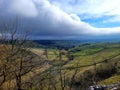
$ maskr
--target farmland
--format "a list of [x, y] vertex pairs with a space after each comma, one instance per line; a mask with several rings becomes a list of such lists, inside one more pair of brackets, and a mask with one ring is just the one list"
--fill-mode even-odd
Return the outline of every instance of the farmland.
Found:
[[[67, 50], [63, 48], [62, 51], [67, 52], [75, 58], [73, 60], [69, 60], [67, 56], [68, 55], [62, 55], [62, 57], [60, 61], [59, 58], [59, 49], [47, 49], [48, 51], [48, 57], [50, 68], [46, 69], [42, 74], [40, 73], [36, 75], [32, 78], [35, 79], [39, 79], [43, 77], [47, 77], [46, 72], [53, 71], [52, 75], [54, 76], [55, 73], [55, 76], [53, 80], [56, 82], [58, 82], [56, 85], [57, 90], [61, 90], [60, 81], [58, 80], [59, 76], [59, 72], [56, 71], [56, 69], [61, 68], [62, 72], [62, 74], [64, 77], [63, 73], [65, 73], [65, 77], [69, 80], [73, 75], [77, 67], [78, 69], [77, 73], [75, 76], [75, 81], [74, 83], [82, 82], [84, 83], [88, 81], [84, 80], [85, 79], [84, 75], [88, 76], [86, 77], [89, 81], [88, 85], [85, 85], [85, 87], [81, 87], [81, 84], [79, 84], [79, 88], [83, 88], [83, 90], [84, 90], [86, 86], [89, 87], [89, 86], [94, 84], [92, 80], [90, 79], [89, 74], [93, 75], [92, 78], [94, 78], [96, 83], [109, 84], [111, 79], [108, 78], [116, 77], [119, 78], [119, 68], [120, 50], [120, 44], [118, 43], [91, 43], [87, 45], [78, 45], [74, 47], [67, 49]], [[99, 73], [103, 74], [103, 76], [102, 77], [96, 74], [94, 77], [94, 75], [96, 71]], [[115, 79], [111, 82], [113, 83], [118, 82], [119, 79]], [[42, 49], [37, 48], [38, 51], [44, 50]], [[66, 84], [65, 90], [68, 90], [67, 86]], [[73, 85], [74, 89], [76, 86], [77, 85]], [[112, 70], [115, 68], [116, 68], [116, 71]], [[116, 63], [119, 66], [115, 66]], [[81, 81], [81, 79], [82, 77], [83, 81]], [[109, 73], [104, 73], [107, 72]], [[107, 70], [106, 68], [107, 66]], [[70, 83], [69, 81], [68, 83]], [[88, 72], [90, 73], [87, 73]]]
[[[81, 90], [85, 90], [89, 88], [89, 86], [93, 85], [96, 83], [100, 85], [116, 83], [119, 82], [120, 74], [119, 76], [120, 71], [120, 67], [119, 69], [120, 63], [120, 44], [117, 42], [100, 42], [98, 43], [85, 43], [74, 45], [74, 46], [69, 44], [69, 47], [66, 46], [64, 47], [55, 45], [55, 43], [52, 47], [48, 45], [43, 45], [36, 43], [37, 47], [35, 46], [30, 49], [31, 53], [34, 54], [35, 58], [34, 57], [33, 62], [35, 66], [30, 72], [22, 76], [22, 83], [29, 82], [27, 85], [21, 87], [29, 90], [69, 90], [71, 89], [76, 90], [80, 89]], [[2, 87], [3, 89], [4, 90], [4, 86], [5, 87], [9, 85], [7, 84], [11, 84], [13, 87], [10, 88], [14, 88], [13, 82], [15, 83], [14, 76], [13, 79], [11, 82], [11, 83], [8, 83], [9, 79], [4, 83]], [[30, 85], [31, 87], [28, 86]], [[64, 46], [64, 42], [63, 45]]]

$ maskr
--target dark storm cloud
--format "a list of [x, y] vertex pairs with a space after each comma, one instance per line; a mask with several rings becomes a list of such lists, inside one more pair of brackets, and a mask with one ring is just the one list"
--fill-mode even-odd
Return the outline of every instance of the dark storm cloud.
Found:
[[30, 30], [32, 35], [31, 36], [35, 38], [54, 38], [52, 39], [59, 38], [77, 38], [78, 36], [80, 37], [85, 35], [85, 38], [87, 34], [95, 35], [107, 34], [116, 33], [120, 33], [120, 29], [119, 27], [115, 28], [97, 28], [93, 27], [86, 23], [81, 21], [79, 17], [75, 14], [69, 14], [63, 11], [59, 8], [53, 5], [47, 0], [9, 0], [9, 2], [5, 2], [5, 0], [0, 2], [1, 6], [0, 7], [0, 15], [5, 18], [13, 17], [18, 16], [19, 18], [19, 30], [23, 30], [28, 29]]

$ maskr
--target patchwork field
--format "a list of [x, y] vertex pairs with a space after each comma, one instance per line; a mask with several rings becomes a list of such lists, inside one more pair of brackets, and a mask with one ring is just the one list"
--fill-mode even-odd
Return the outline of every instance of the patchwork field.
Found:
[[[86, 74], [87, 71], [91, 72], [93, 74], [94, 78], [96, 77], [96, 83], [98, 83], [98, 82], [103, 84], [110, 84], [111, 77], [112, 78], [117, 77], [118, 79], [113, 79], [111, 83], [114, 83], [119, 81], [119, 67], [120, 51], [120, 44], [118, 43], [93, 43], [88, 45], [78, 46], [71, 48], [67, 50], [66, 51], [63, 47], [62, 51], [67, 52], [74, 57], [73, 60], [69, 60], [67, 56], [69, 54], [63, 54], [61, 58], [61, 62], [59, 59], [59, 50], [57, 49], [47, 49], [48, 55], [48, 59], [50, 67], [43, 72], [38, 74], [33, 77], [35, 80], [45, 76], [47, 72], [52, 71], [54, 72], [52, 73], [56, 73], [55, 78], [53, 78], [57, 80], [54, 80], [58, 82], [56, 86], [61, 90], [59, 84], [60, 86], [60, 83], [58, 79], [59, 77], [59, 73], [57, 73], [56, 69], [60, 68], [61, 66], [62, 74], [65, 73], [66, 78], [68, 78], [70, 79], [73, 75], [77, 67], [78, 69], [76, 76], [75, 74], [76, 79], [81, 78], [84, 80], [85, 77], [83, 76], [82, 78], [82, 75]], [[97, 70], [102, 72], [99, 73], [105, 73], [104, 72], [104, 70], [108, 72], [110, 68], [110, 71], [112, 67], [115, 67], [117, 71], [112, 73], [106, 73], [104, 78], [97, 76], [94, 76], [95, 71]], [[38, 54], [45, 51], [43, 50], [45, 49], [41, 49], [37, 48], [37, 53], [35, 54]], [[90, 85], [89, 82], [87, 86], [94, 84], [90, 79]], [[82, 80], [76, 80], [76, 82], [80, 81]], [[91, 77], [86, 77], [89, 79]], [[111, 75], [106, 75], [106, 74], [110, 74]], [[79, 88], [83, 88], [85, 87], [81, 87]], [[118, 64], [117, 65], [117, 66], [114, 65]], [[105, 69], [107, 68], [108, 70]], [[100, 70], [103, 70], [103, 72], [102, 71]], [[88, 75], [89, 76], [89, 72]], [[54, 74], [53, 75], [54, 77]]]
[[[120, 57], [120, 44], [118, 43], [90, 43], [88, 44], [75, 46], [68, 49], [64, 48], [61, 49], [57, 48], [52, 48], [48, 47], [44, 48], [39, 47], [30, 49], [32, 53], [36, 56], [33, 61], [36, 66], [35, 67], [32, 71], [22, 76], [22, 83], [26, 82], [30, 82], [27, 86], [23, 86], [23, 88], [25, 88], [28, 90], [74, 90], [86, 90], [90, 87], [89, 86], [96, 84], [101, 85], [106, 85], [120, 82]], [[13, 79], [11, 83], [8, 83], [9, 80], [3, 84], [3, 87], [5, 87], [11, 84], [12, 87], [10, 88], [16, 87], [13, 85], [13, 81], [15, 84], [15, 80]], [[31, 87], [28, 86], [31, 85]]]

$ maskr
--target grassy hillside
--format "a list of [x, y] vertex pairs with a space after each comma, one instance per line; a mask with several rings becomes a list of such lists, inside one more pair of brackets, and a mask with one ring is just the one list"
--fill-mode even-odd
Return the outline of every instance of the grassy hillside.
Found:
[[[62, 65], [62, 73], [65, 73], [66, 78], [70, 79], [73, 75], [77, 67], [78, 68], [79, 68], [78, 72], [77, 72], [73, 87], [76, 88], [76, 85], [78, 85], [77, 88], [79, 85], [79, 88], [84, 88], [87, 86], [87, 88], [91, 85], [93, 85], [94, 84], [91, 78], [89, 77], [93, 77], [97, 70], [98, 75], [97, 73], [95, 77], [96, 82], [101, 82], [101, 83], [109, 81], [110, 83], [111, 77], [112, 79], [115, 75], [115, 77], [119, 78], [119, 64], [116, 68], [115, 65], [117, 63], [119, 63], [120, 55], [120, 44], [118, 43], [91, 43], [93, 44], [81, 45], [69, 49], [67, 52], [69, 52], [69, 54], [74, 56], [74, 58], [73, 60], [69, 60], [66, 55], [63, 55], [62, 57], [62, 61], [59, 61], [58, 57], [59, 53], [59, 50], [57, 49], [48, 49], [48, 57], [50, 61], [52, 63], [50, 67], [43, 72], [45, 73], [40, 73], [36, 75], [33, 78], [34, 80], [39, 79], [45, 77], [47, 78], [48, 77], [47, 75], [49, 71], [49, 70], [53, 70], [54, 73], [56, 73], [56, 76], [54, 78], [57, 83], [56, 85], [58, 89], [56, 90], [61, 90], [60, 87], [60, 81], [58, 80], [59, 76], [59, 73], [57, 71], [55, 72], [55, 68], [56, 69], [61, 66], [58, 65]], [[89, 81], [89, 83], [83, 87], [81, 87], [81, 82], [84, 83], [86, 82]], [[111, 82], [112, 83], [114, 83], [119, 80], [118, 79], [116, 80]], [[45, 50], [37, 48], [38, 51]], [[101, 74], [104, 73], [103, 76], [99, 76], [99, 74]], [[117, 68], [115, 71], [112, 69]], [[44, 81], [48, 83], [48, 81], [46, 80]], [[66, 85], [67, 88], [70, 85]], [[95, 68], [96, 66], [96, 70], [95, 72]], [[86, 77], [87, 81], [85, 79]], [[68, 88], [64, 89], [67, 90], [67, 89]], [[82, 78], [84, 79], [79, 79]], [[107, 64], [107, 68], [106, 66]]]
[[[70, 48], [66, 50], [66, 48], [58, 49], [60, 48], [53, 48], [49, 47], [45, 48], [43, 46], [41, 47], [34, 48], [30, 49], [32, 53], [36, 55], [36, 57], [34, 60], [34, 62], [36, 66], [33, 70], [22, 77], [23, 83], [28, 81], [27, 86], [22, 86], [28, 90], [70, 90], [71, 87], [74, 90], [85, 90], [89, 88], [89, 86], [93, 85], [96, 83], [98, 83], [100, 85], [110, 84], [118, 82], [120, 82], [120, 44], [118, 43], [88, 43], [86, 44], [78, 45], [74, 47]], [[5, 86], [6, 86], [11, 83], [6, 82], [4, 85]], [[72, 55], [72, 59], [70, 59], [71, 57]]]

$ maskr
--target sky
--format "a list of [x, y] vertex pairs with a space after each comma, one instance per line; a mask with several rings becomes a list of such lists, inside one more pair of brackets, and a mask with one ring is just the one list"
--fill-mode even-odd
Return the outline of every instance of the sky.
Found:
[[76, 40], [83, 39], [111, 39], [118, 38], [119, 40], [120, 30], [120, 8], [119, 3], [120, 5], [120, 0], [0, 0], [0, 18], [12, 18], [17, 16], [19, 18], [20, 26], [19, 30], [24, 30], [29, 29], [31, 33], [31, 38], [36, 39], [70, 39], [68, 40], [74, 39], [78, 39]]

